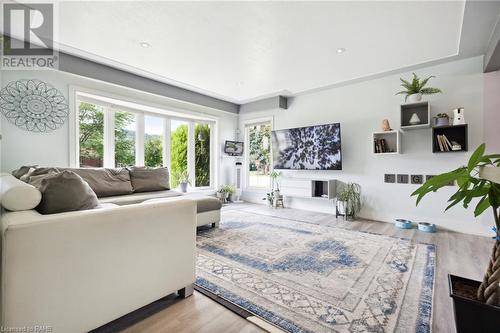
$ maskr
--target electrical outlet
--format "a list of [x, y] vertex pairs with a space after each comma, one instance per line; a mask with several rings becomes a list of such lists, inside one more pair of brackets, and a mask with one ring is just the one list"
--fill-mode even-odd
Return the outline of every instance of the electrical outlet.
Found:
[[407, 184], [409, 182], [409, 178], [408, 174], [398, 174], [397, 177], [397, 183], [403, 183]]
[[423, 175], [411, 175], [411, 184], [422, 184], [423, 182]]
[[396, 175], [394, 174], [385, 174], [384, 177], [384, 182], [387, 183], [395, 183], [396, 181]]

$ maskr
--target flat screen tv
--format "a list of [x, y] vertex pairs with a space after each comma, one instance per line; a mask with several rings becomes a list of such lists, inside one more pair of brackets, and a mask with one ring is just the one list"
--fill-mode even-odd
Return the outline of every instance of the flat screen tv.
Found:
[[272, 141], [273, 161], [275, 169], [310, 170], [342, 170], [341, 138], [340, 123], [334, 123], [332, 124], [320, 125], [272, 131]]
[[231, 156], [241, 156], [243, 153], [243, 142], [233, 141], [225, 141], [225, 145], [224, 150], [225, 153]]

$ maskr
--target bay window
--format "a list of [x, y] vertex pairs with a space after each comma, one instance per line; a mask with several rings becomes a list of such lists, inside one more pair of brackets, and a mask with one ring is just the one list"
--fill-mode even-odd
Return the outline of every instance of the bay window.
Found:
[[119, 167], [138, 166], [159, 167], [164, 166], [169, 168], [171, 188], [176, 188], [179, 184], [179, 178], [182, 173], [188, 173], [192, 187], [199, 188], [211, 188], [215, 187], [212, 170], [214, 162], [212, 151], [213, 142], [212, 131], [215, 121], [196, 118], [185, 118], [165, 112], [161, 113], [150, 112], [147, 107], [143, 107], [148, 111], [122, 106], [115, 102], [111, 103], [108, 98], [95, 96], [76, 92], [76, 107], [78, 111], [76, 131], [78, 140], [75, 159], [78, 167]]

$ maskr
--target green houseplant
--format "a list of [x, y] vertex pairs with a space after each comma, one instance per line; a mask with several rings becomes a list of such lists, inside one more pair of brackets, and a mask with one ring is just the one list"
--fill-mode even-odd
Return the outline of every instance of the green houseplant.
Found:
[[421, 100], [423, 95], [429, 95], [443, 92], [440, 89], [431, 87], [426, 87], [427, 83], [431, 78], [435, 78], [435, 76], [430, 76], [426, 78], [421, 80], [414, 72], [412, 77], [411, 82], [404, 79], [400, 77], [401, 85], [405, 90], [400, 91], [395, 95], [405, 95], [405, 103], [410, 98], [410, 102], [417, 102]]
[[434, 117], [433, 117], [435, 120], [435, 126], [445, 126], [449, 125], [449, 118], [448, 114], [444, 113], [439, 113]]
[[[477, 325], [492, 325], [490, 327], [500, 327], [500, 199], [500, 184], [496, 182], [480, 177], [480, 172], [486, 168], [500, 168], [500, 154], [485, 155], [485, 144], [481, 144], [474, 152], [466, 165], [449, 172], [433, 177], [411, 194], [417, 197], [416, 204], [418, 205], [424, 196], [430, 193], [435, 192], [453, 182], [457, 183], [458, 189], [449, 199], [449, 203], [445, 211], [460, 203], [467, 209], [473, 200], [477, 200], [474, 210], [474, 217], [478, 216], [489, 210], [493, 211], [495, 239], [494, 246], [484, 278], [482, 283], [450, 275], [450, 286], [455, 308], [457, 329], [459, 331], [490, 331], [486, 326], [481, 328]], [[460, 290], [453, 290], [455, 281], [477, 287], [477, 299], [465, 299], [460, 296], [453, 295]], [[466, 313], [458, 313], [460, 309], [467, 309]], [[466, 327], [474, 322], [475, 327]], [[481, 319], [477, 316], [488, 316]]]
[[337, 213], [346, 217], [350, 217], [355, 218], [356, 213], [360, 211], [362, 205], [361, 200], [361, 186], [356, 183], [346, 183], [337, 194]]
[[223, 203], [227, 203], [229, 199], [230, 202], [230, 196], [235, 193], [235, 187], [231, 185], [229, 185], [225, 184], [227, 185], [222, 185], [217, 192], [217, 194], [219, 198]]

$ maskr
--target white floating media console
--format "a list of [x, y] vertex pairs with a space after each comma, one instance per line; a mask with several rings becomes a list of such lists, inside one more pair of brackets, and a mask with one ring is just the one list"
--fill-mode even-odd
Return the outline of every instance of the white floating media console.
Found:
[[290, 178], [282, 178], [280, 181], [280, 194], [286, 197], [312, 198], [329, 200], [336, 197], [336, 180], [330, 179], [312, 179]]

